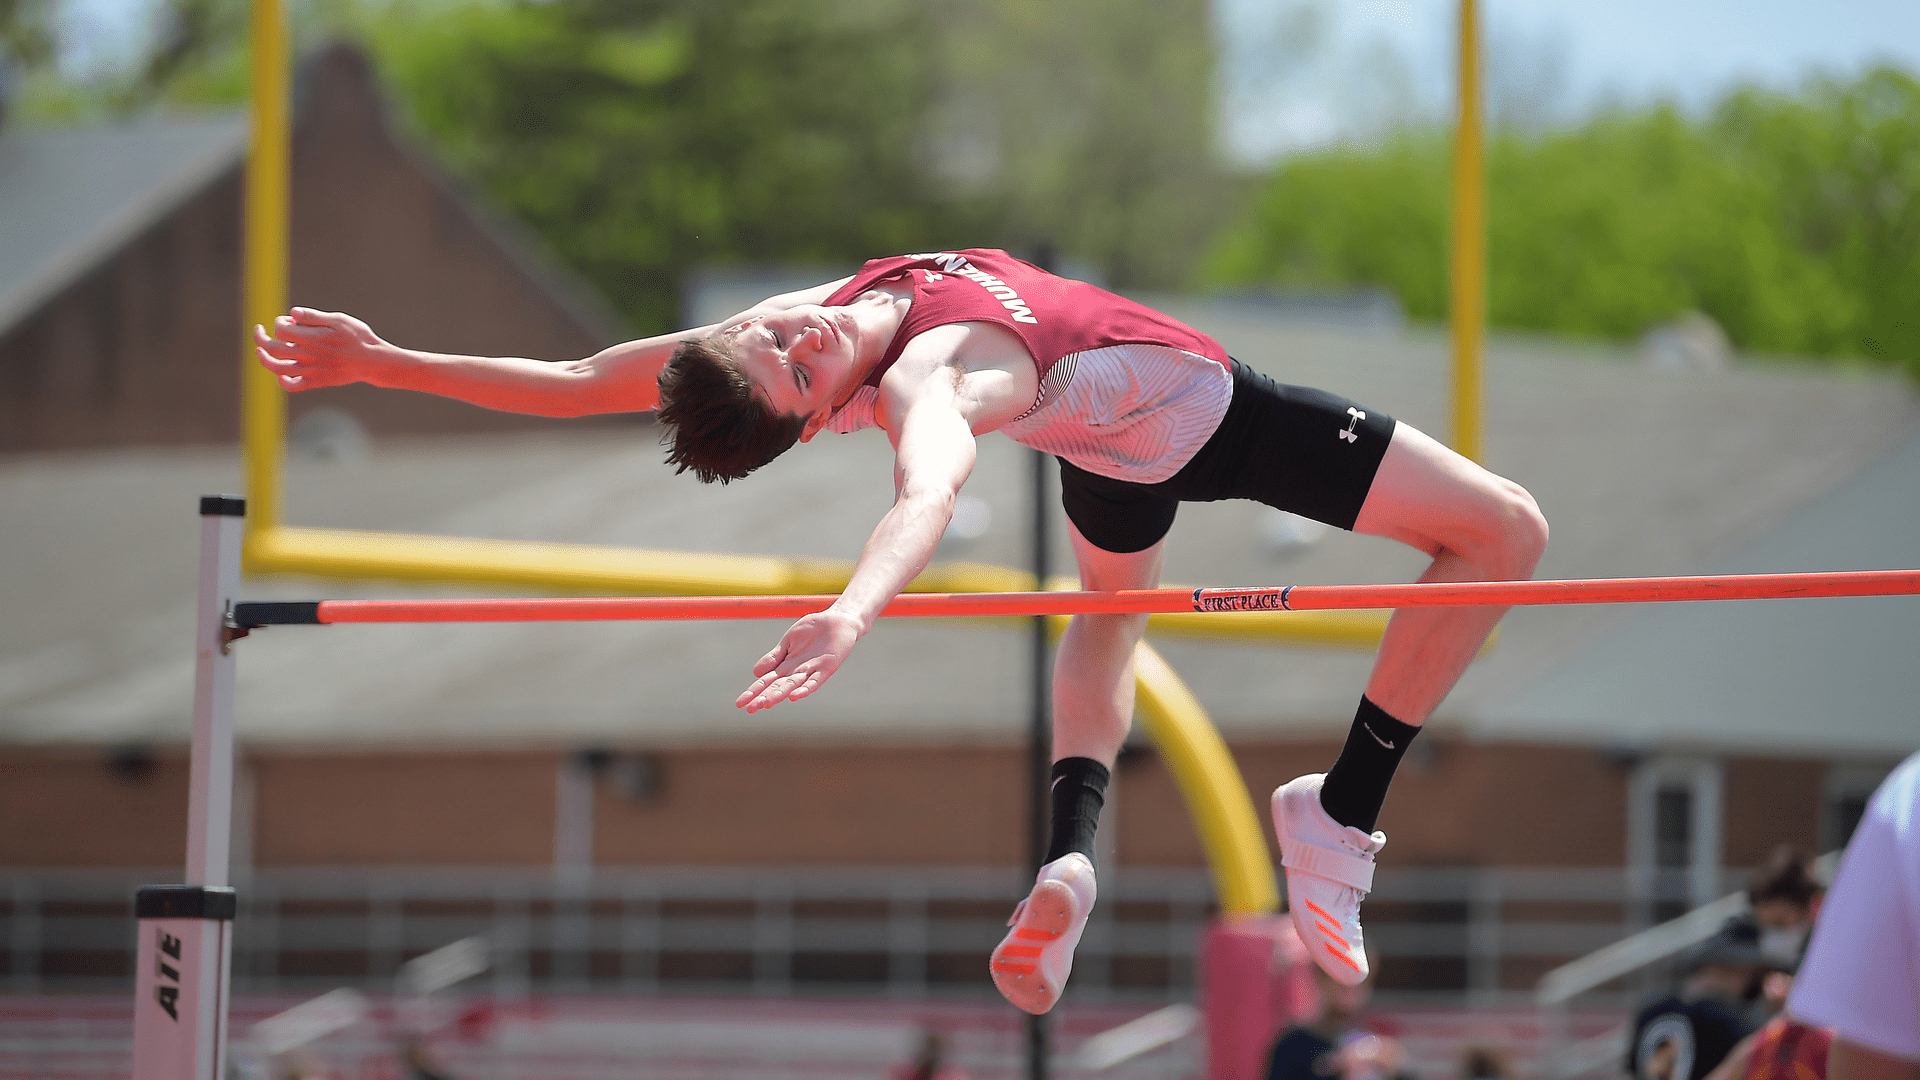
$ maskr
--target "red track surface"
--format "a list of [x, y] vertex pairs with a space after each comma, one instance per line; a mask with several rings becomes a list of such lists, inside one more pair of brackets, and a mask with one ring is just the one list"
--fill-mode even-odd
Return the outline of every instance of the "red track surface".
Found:
[[[1015, 1080], [1023, 1075], [1021, 1015], [998, 1001], [813, 1000], [626, 997], [614, 995], [541, 995], [492, 1005], [484, 995], [471, 995], [467, 1021], [428, 1040], [429, 1048], [451, 1075], [469, 1080], [844, 1080], [849, 1077], [883, 1078], [907, 1061], [918, 1033], [929, 1028], [945, 1032], [952, 1057], [975, 1080]], [[125, 1080], [131, 1062], [131, 995], [0, 997], [0, 1080]], [[1543, 1030], [1541, 1017], [1530, 1009], [1384, 1009], [1372, 1015], [1383, 1030], [1401, 1040], [1422, 1080], [1448, 1080], [1457, 1075], [1458, 1049], [1469, 1041], [1498, 1043], [1513, 1050], [1522, 1076], [1537, 1075]], [[376, 996], [374, 1017], [311, 1045], [310, 1057], [334, 1080], [401, 1080], [390, 1003]], [[1056, 1075], [1065, 1080], [1094, 1076], [1075, 1067], [1071, 1057], [1088, 1036], [1145, 1013], [1148, 1005], [1069, 1003], [1055, 1013]], [[1170, 1080], [1198, 1075], [1201, 1050], [1197, 1033], [1098, 1076], [1124, 1080]], [[243, 1042], [254, 1023], [301, 1001], [303, 997], [240, 995], [233, 1002], [232, 1031]], [[1569, 1031], [1577, 1039], [1613, 1029], [1623, 1018], [1615, 1012], [1575, 1013]]]

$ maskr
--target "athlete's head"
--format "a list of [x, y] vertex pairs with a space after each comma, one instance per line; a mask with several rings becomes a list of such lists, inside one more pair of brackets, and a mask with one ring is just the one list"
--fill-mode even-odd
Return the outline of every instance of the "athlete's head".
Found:
[[765, 399], [755, 393], [753, 384], [739, 364], [727, 335], [712, 335], [682, 342], [659, 377], [660, 404], [656, 415], [663, 428], [662, 441], [670, 446], [667, 462], [677, 466], [676, 473], [692, 469], [702, 483], [726, 482], [744, 477], [784, 452], [798, 440], [806, 418], [777, 413]]
[[855, 369], [854, 328], [840, 310], [807, 305], [748, 320], [719, 333], [683, 342], [659, 377], [660, 403], [657, 418], [666, 429], [661, 438], [671, 446], [667, 461], [709, 483], [742, 478], [816, 432], [829, 415]]

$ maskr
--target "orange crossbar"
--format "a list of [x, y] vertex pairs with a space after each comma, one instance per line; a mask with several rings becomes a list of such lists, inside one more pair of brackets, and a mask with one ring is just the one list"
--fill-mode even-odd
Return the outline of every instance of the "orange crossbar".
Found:
[[[1218, 612], [1467, 606], [1516, 606], [1920, 594], [1920, 569], [1821, 573], [1530, 581], [1133, 590], [1110, 592], [942, 593], [901, 594], [883, 611], [885, 616], [1025, 616], [1106, 613]], [[317, 601], [318, 623], [472, 622], [741, 619], [790, 618], [825, 609], [837, 598], [831, 595], [804, 596], [343, 600]]]

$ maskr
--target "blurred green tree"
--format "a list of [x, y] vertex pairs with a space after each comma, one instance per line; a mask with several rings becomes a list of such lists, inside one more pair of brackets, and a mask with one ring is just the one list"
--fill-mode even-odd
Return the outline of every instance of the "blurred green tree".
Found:
[[1106, 0], [1098, 4], [1029, 0], [971, 0], [940, 5], [947, 77], [932, 127], [950, 149], [936, 163], [958, 151], [972, 155], [971, 168], [982, 173], [977, 189], [991, 194], [1003, 233], [1026, 245], [1049, 244], [1091, 263], [1119, 287], [1178, 288], [1189, 286], [1210, 239], [1230, 218], [1244, 189], [1218, 163], [1215, 54], [1207, 0]]
[[942, 205], [916, 161], [917, 121], [935, 92], [935, 76], [923, 61], [932, 27], [922, 6], [893, 0], [848, 0], [804, 5], [765, 0], [560, 0], [554, 3], [466, 3], [391, 7], [366, 23], [368, 38], [407, 112], [453, 167], [546, 237], [560, 255], [597, 282], [637, 326], [657, 330], [675, 322], [680, 274], [700, 264], [767, 261], [837, 263], [952, 239], [964, 214]]
[[691, 266], [728, 262], [855, 263], [869, 256], [948, 246], [995, 245], [1030, 251], [1045, 246], [1091, 264], [1118, 285], [1162, 287], [1186, 283], [1218, 224], [1223, 180], [1212, 149], [1212, 61], [1205, 0], [1115, 0], [1094, 6], [1035, 0], [820, 0], [561, 0], [546, 4], [481, 2], [392, 7], [363, 25], [415, 121], [453, 162], [605, 289], [640, 327], [671, 323], [681, 274]]
[[[1498, 326], [1623, 338], [1688, 308], [1712, 314], [1743, 349], [1898, 361], [1920, 376], [1920, 325], [1912, 298], [1920, 294], [1920, 81], [1884, 66], [1851, 81], [1813, 80], [1795, 94], [1749, 89], [1729, 95], [1706, 118], [1690, 119], [1669, 107], [1602, 115], [1566, 132], [1496, 134], [1488, 146], [1489, 321]], [[1215, 244], [1205, 277], [1218, 287], [1322, 288], [1369, 284], [1391, 288], [1416, 319], [1446, 316], [1447, 226], [1451, 144], [1446, 132], [1405, 132], [1375, 146], [1343, 148], [1291, 159], [1268, 179], [1248, 214]]]
[[23, 70], [36, 68], [52, 63], [58, 50], [54, 20], [55, 6], [52, 0], [0, 0], [0, 63], [6, 62], [3, 57], [8, 54]]
[[[1099, 5], [1041, 0], [518, 0], [317, 0], [295, 8], [297, 40], [346, 33], [370, 48], [405, 120], [455, 170], [540, 233], [560, 257], [587, 274], [641, 330], [665, 330], [676, 320], [682, 276], [698, 265], [766, 263], [852, 265], [867, 257], [953, 246], [999, 246], [1030, 253], [1045, 247], [1125, 288], [1187, 285], [1239, 188], [1217, 164], [1214, 137], [1214, 61], [1206, 0], [1104, 0]], [[245, 0], [166, 0], [155, 45], [136, 73], [95, 93], [104, 109], [239, 102], [246, 95]]]

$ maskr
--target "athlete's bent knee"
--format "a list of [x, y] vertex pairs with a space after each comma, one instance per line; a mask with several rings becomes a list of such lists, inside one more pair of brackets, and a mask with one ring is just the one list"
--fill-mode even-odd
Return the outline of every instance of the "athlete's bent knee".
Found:
[[1499, 482], [1494, 540], [1482, 559], [1492, 564], [1486, 568], [1497, 579], [1522, 579], [1530, 576], [1543, 554], [1549, 538], [1548, 523], [1531, 494], [1519, 484], [1501, 478]]

